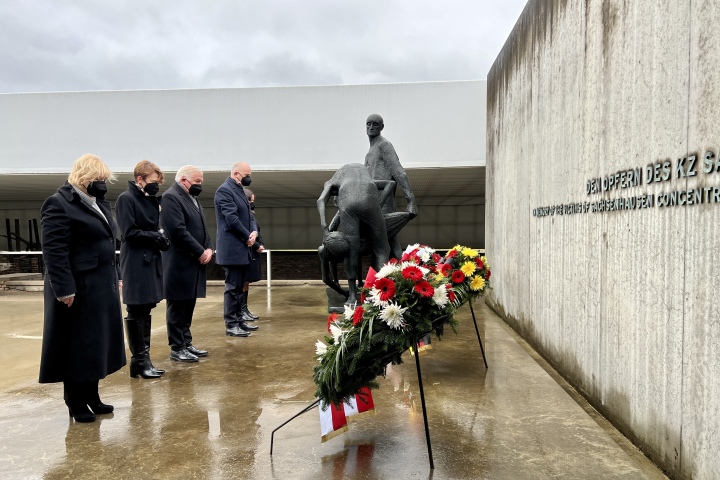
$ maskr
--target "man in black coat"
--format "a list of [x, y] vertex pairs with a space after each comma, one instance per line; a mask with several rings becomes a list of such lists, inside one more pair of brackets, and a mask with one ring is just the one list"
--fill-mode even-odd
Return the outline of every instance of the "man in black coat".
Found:
[[243, 288], [246, 281], [249, 266], [253, 258], [252, 249], [258, 234], [254, 218], [251, 212], [249, 201], [243, 190], [243, 186], [249, 186], [251, 181], [251, 168], [247, 163], [239, 162], [232, 166], [230, 177], [217, 189], [215, 196], [215, 208], [217, 224], [217, 254], [216, 263], [223, 266], [225, 273], [224, 316], [226, 327], [226, 335], [242, 337], [249, 336], [249, 331], [258, 330], [257, 326], [246, 324], [253, 318], [243, 312], [245, 299]]
[[162, 253], [164, 295], [167, 300], [167, 309], [166, 316], [169, 344], [171, 348], [171, 360], [186, 362], [197, 362], [199, 356], [205, 356], [209, 353], [193, 346], [190, 328], [197, 297], [204, 298], [206, 294], [206, 277], [207, 265], [212, 258], [211, 240], [207, 230], [202, 207], [196, 197], [202, 192], [203, 172], [198, 168], [191, 165], [180, 167], [175, 178], [176, 182], [162, 196], [161, 220], [165, 231], [171, 241], [170, 249]]

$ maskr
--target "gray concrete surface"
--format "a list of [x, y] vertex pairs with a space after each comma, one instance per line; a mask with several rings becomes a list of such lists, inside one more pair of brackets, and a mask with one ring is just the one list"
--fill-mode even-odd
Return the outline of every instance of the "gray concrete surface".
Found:
[[313, 401], [312, 369], [315, 341], [324, 335], [326, 326], [324, 286], [252, 288], [250, 309], [260, 316], [260, 330], [248, 338], [225, 337], [222, 316], [222, 288], [210, 286], [208, 298], [199, 301], [193, 326], [194, 344], [211, 352], [199, 364], [170, 363], [164, 324], [164, 303], [155, 308], [152, 355], [155, 365], [168, 371], [158, 380], [130, 379], [127, 367], [100, 382], [101, 398], [116, 407], [113, 415], [101, 416], [92, 424], [72, 423], [63, 404], [61, 384], [38, 385], [37, 380], [42, 329], [42, 297], [40, 293], [0, 291], [0, 420], [0, 477], [4, 479], [114, 478], [283, 479], [351, 478], [364, 479], [413, 478], [460, 479], [665, 479], [646, 458], [575, 393], [484, 304], [474, 305], [490, 368], [485, 370], [468, 307], [459, 312], [460, 327], [457, 336], [450, 331], [421, 361], [436, 470], [429, 469], [415, 364], [407, 353], [403, 365], [390, 367], [374, 394], [377, 415], [351, 423], [347, 433], [321, 444], [317, 410], [300, 417], [276, 433], [273, 457], [269, 453], [271, 431]]
[[[720, 125], [714, 113], [720, 106], [720, 91], [715, 72], [720, 56], [720, 30], [706, 27], [720, 23], [720, 5], [714, 1], [594, 0], [583, 2], [531, 0], [488, 75], [487, 186], [487, 255], [493, 267], [494, 288], [490, 299], [507, 320], [627, 435], [678, 478], [720, 479], [720, 332], [716, 280], [719, 274], [720, 202], [667, 207], [659, 205], [658, 195], [700, 188], [720, 189], [720, 171], [703, 172], [705, 154], [720, 155]], [[653, 208], [533, 217], [533, 209], [641, 196], [654, 198]], [[635, 168], [644, 169], [640, 186], [587, 194], [587, 181]], [[670, 161], [671, 174], [667, 181], [647, 183], [646, 165]], [[678, 159], [696, 155], [695, 176], [677, 175]]]

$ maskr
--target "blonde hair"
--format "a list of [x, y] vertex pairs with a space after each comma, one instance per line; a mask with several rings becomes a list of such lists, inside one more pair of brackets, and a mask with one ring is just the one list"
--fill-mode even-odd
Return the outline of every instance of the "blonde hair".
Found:
[[80, 186], [87, 186], [84, 184], [97, 180], [114, 181], [116, 178], [107, 165], [97, 156], [90, 154], [85, 154], [78, 158], [74, 163], [68, 178], [68, 182], [73, 185]]
[[145, 182], [145, 178], [153, 173], [158, 173], [158, 183], [163, 185], [164, 176], [162, 170], [158, 166], [151, 162], [147, 160], [142, 160], [135, 166], [134, 171], [134, 178], [137, 178], [139, 175]]

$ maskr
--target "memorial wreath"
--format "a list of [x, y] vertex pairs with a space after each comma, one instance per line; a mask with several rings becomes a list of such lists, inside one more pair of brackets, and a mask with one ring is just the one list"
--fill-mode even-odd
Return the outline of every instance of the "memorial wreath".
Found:
[[384, 374], [387, 364], [402, 364], [402, 354], [423, 336], [432, 332], [440, 339], [448, 325], [456, 332], [457, 321], [453, 318], [455, 311], [466, 302], [472, 300], [489, 288], [490, 270], [487, 259], [474, 249], [457, 245], [442, 257], [433, 249], [424, 245], [415, 244], [407, 247], [400, 261], [392, 259], [376, 273], [371, 269], [360, 292], [360, 305], [345, 306], [344, 314], [331, 314], [328, 319], [330, 336], [316, 343], [316, 357], [319, 363], [314, 369], [314, 380], [317, 386], [316, 395], [325, 405], [345, 403], [363, 387], [378, 388], [376, 377]]

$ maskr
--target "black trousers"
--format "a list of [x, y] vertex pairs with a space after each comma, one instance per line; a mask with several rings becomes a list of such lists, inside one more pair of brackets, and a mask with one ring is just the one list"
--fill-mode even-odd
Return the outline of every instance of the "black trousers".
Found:
[[226, 328], [238, 327], [242, 317], [243, 289], [248, 273], [248, 265], [232, 265], [230, 266], [224, 266], [225, 276], [224, 305], [224, 317]]
[[196, 303], [196, 299], [190, 300], [167, 300], [166, 316], [166, 320], [169, 344], [172, 350], [181, 350], [192, 343], [192, 336], [190, 330], [194, 310]]

